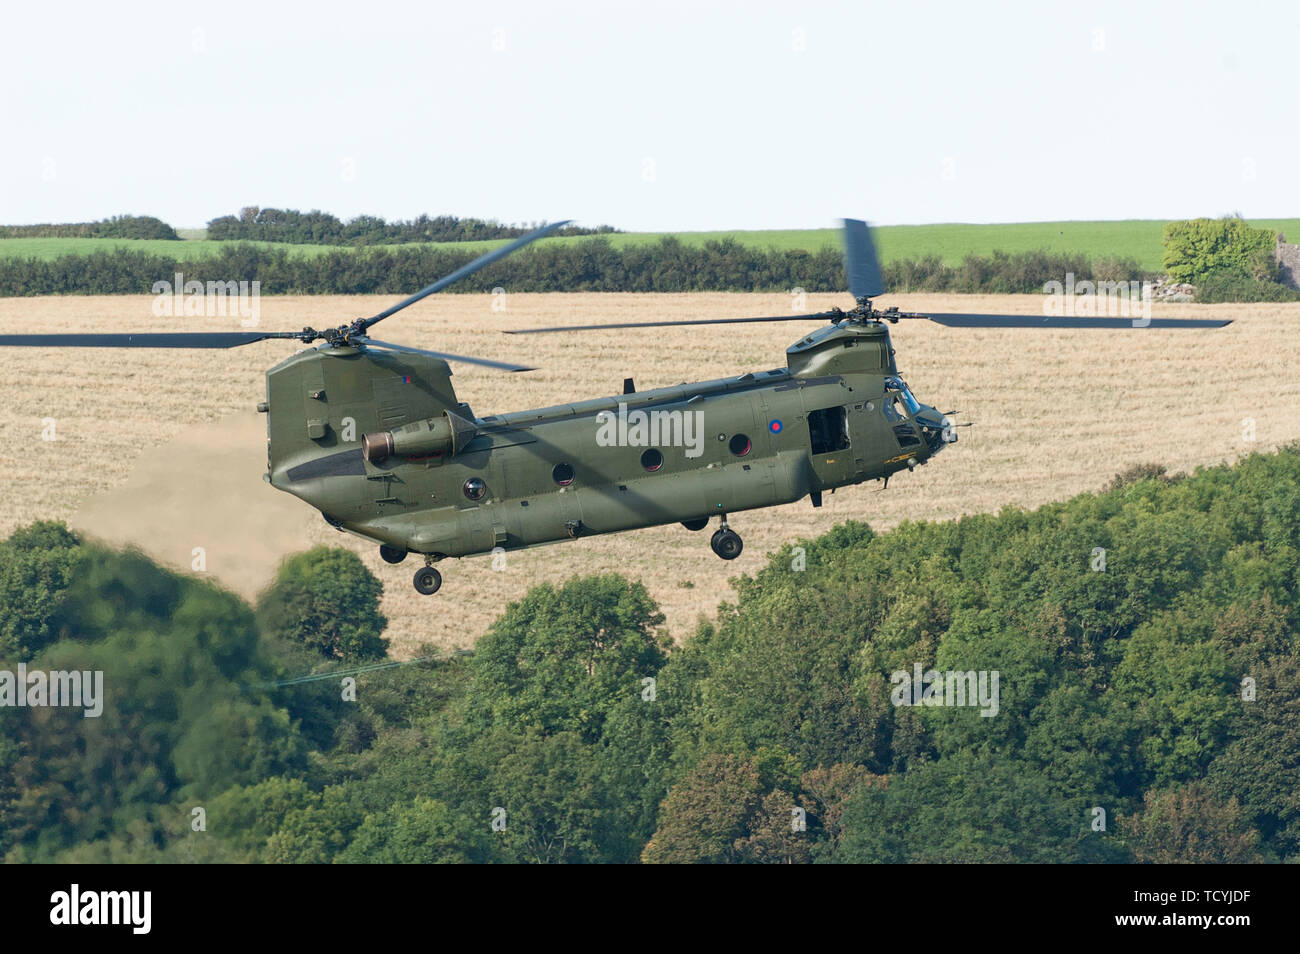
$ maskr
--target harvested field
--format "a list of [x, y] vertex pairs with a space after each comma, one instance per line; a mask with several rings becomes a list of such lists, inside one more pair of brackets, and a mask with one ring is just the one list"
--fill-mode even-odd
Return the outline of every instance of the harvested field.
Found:
[[[1184, 471], [1300, 439], [1299, 303], [1266, 305], [1156, 305], [1156, 316], [1224, 315], [1236, 321], [1222, 330], [1027, 331], [946, 329], [923, 322], [902, 323], [892, 330], [900, 369], [920, 399], [976, 424], [931, 465], [896, 477], [885, 492], [876, 483], [839, 491], [818, 511], [807, 502], [734, 516], [747, 547], [741, 559], [726, 564], [710, 552], [707, 537], [676, 525], [509, 554], [506, 570], [494, 572], [487, 557], [440, 563], [446, 582], [435, 598], [419, 597], [409, 585], [413, 562], [390, 568], [366, 542], [332, 531], [310, 507], [265, 485], [264, 420], [252, 410], [263, 394], [263, 371], [286, 355], [293, 343], [267, 342], [225, 352], [0, 349], [0, 534], [36, 518], [56, 518], [111, 544], [136, 544], [164, 562], [189, 571], [195, 548], [203, 548], [207, 571], [250, 598], [266, 584], [282, 556], [318, 543], [352, 546], [386, 585], [385, 605], [394, 655], [405, 656], [423, 641], [447, 647], [470, 645], [505, 605], [536, 583], [613, 570], [641, 579], [664, 610], [672, 633], [681, 637], [731, 593], [727, 577], [761, 567], [765, 553], [853, 517], [883, 529], [904, 520], [944, 519], [1012, 504], [1030, 506], [1100, 488], [1117, 472], [1147, 461]], [[731, 326], [722, 331], [661, 329], [516, 338], [497, 333], [501, 327], [779, 313], [792, 308], [786, 295], [708, 293], [683, 295], [572, 294], [511, 295], [505, 313], [492, 312], [490, 295], [436, 296], [382, 325], [385, 340], [538, 364], [541, 370], [518, 376], [454, 365], [457, 393], [481, 415], [616, 393], [627, 375], [642, 389], [782, 366], [785, 348], [805, 326], [779, 323]], [[195, 330], [237, 330], [238, 319], [153, 318], [149, 296], [1, 299], [0, 331], [176, 331], [182, 319]], [[283, 329], [338, 324], [391, 304], [389, 297], [263, 297], [260, 327]], [[899, 295], [882, 302], [911, 310], [1041, 314], [1038, 296]], [[813, 296], [807, 310], [849, 304], [846, 296]]]

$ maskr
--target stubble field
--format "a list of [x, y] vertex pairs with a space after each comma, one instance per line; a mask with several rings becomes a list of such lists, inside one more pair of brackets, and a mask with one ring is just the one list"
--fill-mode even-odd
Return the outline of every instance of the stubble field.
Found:
[[[419, 597], [409, 585], [416, 561], [390, 568], [365, 541], [331, 530], [309, 506], [265, 484], [265, 420], [253, 410], [264, 393], [263, 371], [290, 353], [293, 342], [266, 342], [224, 352], [0, 349], [0, 535], [37, 518], [62, 519], [87, 535], [118, 545], [130, 544], [187, 573], [201, 560], [206, 572], [250, 599], [267, 584], [283, 556], [319, 543], [352, 547], [384, 583], [391, 653], [402, 658], [424, 642], [447, 648], [470, 646], [502, 609], [536, 583], [613, 570], [644, 581], [679, 638], [732, 593], [727, 579], [763, 566], [766, 553], [853, 517], [884, 529], [905, 520], [944, 519], [1012, 504], [1030, 507], [1101, 487], [1118, 471], [1147, 461], [1186, 471], [1300, 439], [1299, 303], [1266, 305], [1156, 305], [1155, 316], [1231, 316], [1235, 323], [1220, 330], [1027, 331], [946, 329], [921, 321], [892, 328], [900, 369], [920, 399], [976, 424], [930, 465], [894, 478], [886, 492], [875, 483], [840, 490], [815, 511], [807, 501], [732, 518], [746, 545], [741, 559], [725, 564], [708, 549], [708, 531], [693, 534], [676, 525], [508, 554], [505, 570], [493, 571], [489, 557], [443, 561], [444, 588], [434, 597]], [[680, 330], [659, 329], [514, 337], [498, 333], [506, 327], [782, 313], [793, 305], [785, 294], [704, 293], [676, 295], [584, 294], [512, 295], [499, 313], [487, 295], [440, 295], [383, 324], [385, 340], [538, 365], [539, 371], [513, 375], [454, 365], [456, 391], [480, 415], [618, 393], [624, 377], [634, 376], [638, 390], [783, 366], [785, 347], [809, 326], [777, 323]], [[152, 317], [149, 296], [0, 299], [0, 331], [176, 331], [180, 319]], [[341, 323], [391, 304], [387, 297], [263, 297], [259, 327], [279, 330]], [[882, 302], [910, 310], [1042, 314], [1038, 296], [899, 295]], [[191, 330], [238, 330], [238, 318], [187, 318]], [[807, 310], [850, 304], [845, 295], [808, 296]]]

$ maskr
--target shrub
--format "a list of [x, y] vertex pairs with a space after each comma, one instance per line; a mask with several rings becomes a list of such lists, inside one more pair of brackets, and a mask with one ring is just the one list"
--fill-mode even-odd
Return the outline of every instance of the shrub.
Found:
[[1224, 271], [1218, 271], [1202, 277], [1196, 284], [1196, 301], [1205, 303], [1226, 302], [1267, 302], [1300, 301], [1300, 293], [1277, 282], [1260, 280]]
[[1224, 273], [1262, 281], [1270, 281], [1276, 278], [1276, 265], [1272, 256], [1277, 242], [1277, 234], [1271, 230], [1250, 227], [1242, 219], [1230, 217], [1214, 220], [1204, 218], [1168, 223], [1163, 232], [1164, 249], [1163, 264], [1174, 281], [1196, 283], [1211, 274]]

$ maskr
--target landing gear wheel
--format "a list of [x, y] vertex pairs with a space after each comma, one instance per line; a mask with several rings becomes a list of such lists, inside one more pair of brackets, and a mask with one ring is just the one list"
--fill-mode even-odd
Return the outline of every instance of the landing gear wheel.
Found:
[[725, 560], [733, 560], [741, 554], [743, 547], [743, 542], [739, 534], [729, 528], [724, 527], [715, 532], [711, 541], [711, 546], [716, 555]]
[[705, 528], [708, 524], [709, 518], [705, 517], [691, 520], [682, 521], [682, 526], [690, 531], [699, 531]]
[[382, 559], [389, 564], [398, 564], [402, 562], [408, 554], [407, 550], [386, 544], [381, 544], [379, 548], [379, 552]]
[[415, 589], [423, 595], [431, 595], [437, 592], [442, 584], [441, 574], [434, 568], [430, 566], [425, 566], [416, 571], [413, 581]]

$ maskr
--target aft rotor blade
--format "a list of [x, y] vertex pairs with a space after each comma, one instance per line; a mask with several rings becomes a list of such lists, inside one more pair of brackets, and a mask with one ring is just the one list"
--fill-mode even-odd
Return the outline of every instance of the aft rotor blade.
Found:
[[875, 298], [884, 292], [882, 275], [870, 231], [865, 221], [853, 219], [843, 219], [846, 274], [850, 291], [855, 299]]
[[1216, 328], [1231, 324], [1231, 319], [1154, 318], [1092, 317], [1060, 317], [927, 313], [914, 316], [924, 318], [949, 327], [995, 328], [1094, 329], [1120, 329], [1149, 327], [1162, 328]]
[[782, 316], [771, 316], [657, 321], [561, 326], [527, 329], [505, 330], [506, 334], [523, 334], [614, 329], [745, 323], [756, 322], [772, 322], [806, 320], [829, 320], [833, 318], [848, 316], [842, 312], [824, 312], [818, 313]]
[[491, 251], [481, 256], [386, 310], [361, 322], [361, 327], [366, 328], [382, 320], [469, 275], [493, 263], [532, 242], [548, 235], [573, 221], [565, 220], [544, 226], [505, 245]]
[[0, 346], [106, 348], [165, 348], [212, 349], [231, 348], [273, 338], [297, 338], [298, 334], [290, 332], [193, 332], [189, 333], [84, 333], [0, 335]]
[[357, 336], [351, 339], [367, 348], [398, 353], [409, 353], [425, 355], [445, 360], [472, 364], [510, 372], [518, 372], [536, 370], [531, 367], [476, 357], [459, 355], [406, 346], [372, 339], [365, 336]]

